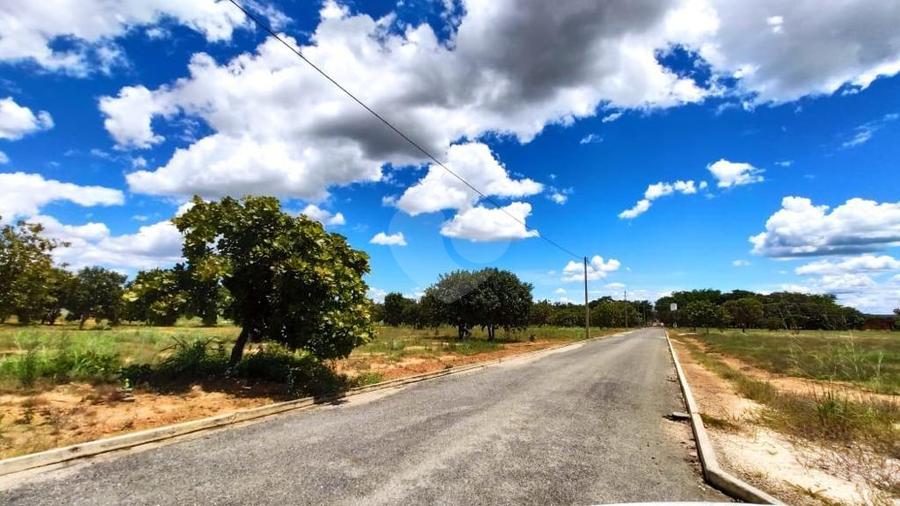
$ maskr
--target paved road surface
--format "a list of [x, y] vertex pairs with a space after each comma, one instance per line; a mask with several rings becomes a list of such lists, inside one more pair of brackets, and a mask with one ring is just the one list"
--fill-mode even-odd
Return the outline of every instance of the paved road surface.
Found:
[[416, 384], [387, 395], [304, 413], [281, 415], [258, 423], [215, 432], [165, 446], [100, 458], [77, 466], [39, 474], [15, 484], [1, 481], [0, 504], [315, 504], [560, 504], [665, 500], [724, 500], [723, 496], [703, 486], [695, 466], [688, 462], [689, 451], [677, 435], [686, 429], [662, 416], [681, 407], [677, 384], [666, 380], [674, 374], [661, 329], [647, 329], [528, 360], [517, 361], [469, 373]]

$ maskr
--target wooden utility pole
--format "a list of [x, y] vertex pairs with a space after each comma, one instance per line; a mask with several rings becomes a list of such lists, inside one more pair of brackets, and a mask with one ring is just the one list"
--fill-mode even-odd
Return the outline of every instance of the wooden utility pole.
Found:
[[585, 337], [586, 339], [590, 338], [590, 310], [588, 300], [588, 261], [586, 255], [583, 259], [584, 265], [584, 292], [585, 314]]

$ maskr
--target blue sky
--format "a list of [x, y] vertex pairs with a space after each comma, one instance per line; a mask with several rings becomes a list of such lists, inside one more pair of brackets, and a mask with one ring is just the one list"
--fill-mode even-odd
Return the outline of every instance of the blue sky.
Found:
[[42, 10], [23, 0], [0, 6], [0, 213], [4, 221], [21, 218], [44, 223], [49, 233], [72, 244], [56, 254], [73, 268], [97, 263], [126, 272], [179, 261], [180, 239], [168, 220], [194, 192], [210, 198], [249, 193], [279, 195], [286, 209], [312, 216], [372, 255], [372, 296], [395, 290], [414, 296], [449, 269], [494, 266], [510, 269], [534, 284], [536, 298], [580, 300], [570, 256], [538, 237], [550, 238], [580, 256], [591, 257], [591, 293], [652, 299], [675, 289], [706, 288], [827, 292], [862, 310], [884, 312], [900, 305], [900, 174], [898, 168], [900, 121], [900, 12], [888, 3], [860, 1], [837, 4], [689, 0], [651, 3], [574, 1], [556, 6], [542, 1], [243, 2], [346, 86], [505, 208], [503, 213], [463, 187], [376, 122], [226, 2], [128, 2], [56, 0], [54, 8]]

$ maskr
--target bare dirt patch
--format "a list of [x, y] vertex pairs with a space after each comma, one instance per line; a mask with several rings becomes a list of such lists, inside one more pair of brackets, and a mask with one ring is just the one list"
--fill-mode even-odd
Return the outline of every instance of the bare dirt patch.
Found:
[[515, 355], [549, 348], [561, 345], [560, 341], [541, 341], [506, 343], [500, 348], [471, 355], [467, 355], [451, 352], [440, 354], [418, 354], [414, 347], [408, 348], [410, 354], [394, 359], [384, 353], [374, 353], [362, 355], [355, 355], [337, 362], [337, 371], [353, 375], [364, 373], [375, 373], [380, 375], [382, 380], [388, 380], [433, 372], [453, 367], [477, 363], [489, 362]]
[[13, 393], [0, 395], [0, 429], [0, 459], [139, 430], [182, 422], [267, 404], [279, 399], [270, 386], [260, 385], [248, 387], [242, 392], [206, 391], [197, 384], [185, 392], [176, 394], [136, 391], [130, 396], [113, 385], [65, 384], [32, 395]]
[[[707, 422], [706, 427], [723, 467], [751, 483], [775, 495], [789, 504], [809, 505], [852, 504], [874, 504], [884, 500], [884, 494], [874, 491], [863, 481], [855, 478], [845, 469], [841, 469], [842, 463], [831, 450], [809, 443], [801, 443], [755, 423], [762, 406], [738, 395], [729, 383], [694, 360], [688, 349], [683, 344], [673, 341], [676, 350], [701, 411], [705, 417], [727, 422], [721, 425]], [[808, 384], [803, 391], [808, 391]]]

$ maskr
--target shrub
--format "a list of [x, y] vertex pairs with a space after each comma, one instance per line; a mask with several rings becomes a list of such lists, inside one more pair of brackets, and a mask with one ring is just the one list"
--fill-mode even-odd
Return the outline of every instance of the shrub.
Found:
[[351, 384], [346, 376], [338, 374], [310, 354], [301, 351], [293, 352], [282, 346], [275, 344], [270, 344], [263, 349], [244, 358], [233, 370], [235, 376], [251, 380], [268, 381], [285, 384], [289, 395], [293, 397], [303, 397], [307, 396], [320, 397], [340, 392], [349, 388]]

